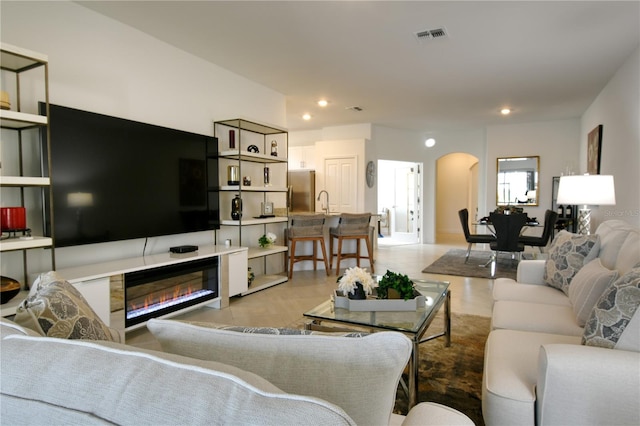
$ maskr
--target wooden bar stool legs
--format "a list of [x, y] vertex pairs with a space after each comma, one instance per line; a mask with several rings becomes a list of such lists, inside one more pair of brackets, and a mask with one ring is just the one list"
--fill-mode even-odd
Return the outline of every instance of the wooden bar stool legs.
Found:
[[[355, 258], [357, 267], [360, 267], [360, 259], [368, 259], [370, 264], [371, 273], [375, 273], [372, 251], [371, 241], [368, 235], [330, 235], [330, 260], [329, 268], [332, 269], [333, 257], [337, 257], [336, 274], [339, 275], [340, 271], [340, 264], [342, 259]], [[355, 240], [356, 245], [356, 249], [355, 253], [344, 253], [342, 250], [342, 244], [344, 240]], [[360, 240], [364, 240], [366, 245], [368, 257], [361, 255]], [[337, 253], [333, 252], [334, 237], [338, 239]]]
[[[330, 268], [327, 259], [327, 255], [325, 243], [323, 236], [315, 236], [313, 237], [296, 237], [290, 238], [291, 244], [291, 250], [289, 258], [289, 279], [292, 278], [294, 262], [308, 260], [313, 261], [314, 270], [317, 270], [317, 261], [321, 259], [324, 263], [327, 276], [330, 274]], [[299, 241], [312, 241], [313, 245], [313, 253], [310, 255], [296, 255], [296, 243]], [[323, 255], [322, 258], [318, 258], [317, 247], [319, 242]]]
[[[324, 232], [325, 214], [306, 214], [304, 215], [295, 215], [291, 216], [291, 223], [288, 232], [289, 241], [291, 241], [291, 246], [289, 256], [289, 271], [288, 278], [292, 278], [294, 262], [309, 260], [313, 261], [314, 270], [317, 270], [317, 260], [323, 260], [327, 275], [329, 275], [330, 268], [329, 268], [324, 237]], [[311, 241], [313, 245], [313, 250], [311, 255], [296, 255], [296, 243], [300, 241]], [[318, 257], [317, 245], [319, 242], [323, 254], [322, 259]]]
[[[333, 256], [337, 256], [337, 265], [336, 274], [340, 274], [340, 264], [342, 259], [355, 258], [357, 266], [360, 267], [360, 259], [368, 259], [370, 264], [371, 273], [375, 273], [374, 266], [373, 250], [370, 236], [372, 228], [370, 225], [371, 213], [355, 214], [341, 213], [338, 226], [330, 228], [330, 267], [332, 270]], [[356, 245], [356, 250], [352, 253], [343, 253], [343, 240], [354, 240]], [[360, 246], [363, 239], [367, 249], [367, 256], [362, 255]], [[338, 238], [338, 252], [334, 253], [333, 248], [334, 238]]]

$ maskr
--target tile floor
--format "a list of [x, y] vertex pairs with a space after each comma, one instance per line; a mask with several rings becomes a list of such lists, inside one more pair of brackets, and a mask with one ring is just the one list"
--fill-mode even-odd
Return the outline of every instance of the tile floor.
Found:
[[[235, 325], [285, 327], [301, 322], [303, 313], [327, 299], [336, 287], [335, 269], [328, 278], [323, 270], [310, 271], [294, 271], [293, 278], [288, 282], [245, 296], [231, 298], [229, 307], [221, 309], [201, 308], [173, 317], [180, 320], [213, 322]], [[383, 274], [387, 269], [406, 274], [411, 277], [430, 278], [449, 281], [451, 285], [451, 305], [453, 313], [463, 313], [489, 317], [491, 313], [491, 296], [492, 280], [477, 278], [424, 274], [420, 271], [452, 248], [466, 248], [466, 243], [453, 240], [445, 244], [424, 244], [391, 246], [385, 245], [378, 245], [375, 264], [376, 273]], [[158, 344], [145, 328], [127, 333], [126, 342], [131, 345], [159, 350]], [[361, 265], [366, 267], [368, 261], [364, 260]], [[476, 249], [488, 249], [479, 245]]]

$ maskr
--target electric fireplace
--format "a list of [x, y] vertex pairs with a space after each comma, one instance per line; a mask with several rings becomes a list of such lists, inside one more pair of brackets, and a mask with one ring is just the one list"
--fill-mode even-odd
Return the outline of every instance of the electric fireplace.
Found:
[[192, 261], [133, 272], [124, 274], [125, 302], [125, 329], [153, 318], [164, 316], [170, 313], [184, 309], [218, 297], [219, 291], [219, 256], [210, 258]]

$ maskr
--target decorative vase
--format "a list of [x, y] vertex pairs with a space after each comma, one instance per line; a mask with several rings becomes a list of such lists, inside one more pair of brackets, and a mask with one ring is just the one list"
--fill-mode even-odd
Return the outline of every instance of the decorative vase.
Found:
[[229, 148], [231, 149], [235, 149], [235, 130], [229, 130]]
[[239, 195], [238, 193], [233, 200], [232, 198], [231, 205], [231, 216], [233, 220], [239, 220], [242, 216], [242, 200]]
[[264, 169], [264, 183], [265, 185], [269, 185], [270, 183], [270, 171], [269, 167], [265, 166]]
[[231, 186], [239, 185], [240, 183], [239, 170], [239, 166], [235, 165], [229, 165], [227, 168], [227, 177], [228, 179], [227, 184]]
[[357, 282], [353, 293], [349, 292], [350, 293], [347, 293], [349, 299], [356, 300], [362, 300], [366, 299], [366, 294], [364, 289], [361, 283]]

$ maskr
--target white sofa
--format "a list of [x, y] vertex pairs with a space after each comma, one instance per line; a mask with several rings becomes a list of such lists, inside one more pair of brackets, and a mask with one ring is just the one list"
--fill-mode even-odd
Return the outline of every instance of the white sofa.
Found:
[[[566, 234], [558, 235], [549, 252], [550, 260], [521, 261], [516, 280], [498, 279], [494, 282], [492, 328], [486, 344], [483, 378], [483, 416], [487, 425], [640, 425], [640, 264], [640, 231], [620, 220], [602, 222], [591, 239], [592, 244], [575, 258], [576, 251], [565, 248], [571, 246], [568, 241], [578, 241], [581, 237]], [[615, 316], [621, 304], [626, 311], [624, 321]], [[552, 283], [563, 290], [547, 284], [555, 278], [566, 280]]]
[[52, 278], [51, 282], [36, 282], [31, 294], [20, 306], [14, 322], [3, 318], [0, 323], [1, 338], [0, 351], [0, 420], [3, 425], [80, 424], [181, 425], [193, 424], [292, 425], [379, 425], [393, 424], [412, 425], [473, 425], [468, 417], [450, 408], [434, 403], [420, 403], [405, 416], [392, 414], [398, 382], [411, 354], [411, 341], [401, 333], [383, 332], [351, 338], [331, 333], [300, 334], [307, 332], [273, 329], [266, 330], [280, 334], [260, 334], [251, 329], [238, 331], [233, 328], [166, 320], [151, 320], [147, 326], [161, 342], [164, 352], [146, 350], [119, 343], [119, 336], [104, 326], [69, 283]]

